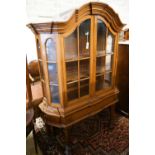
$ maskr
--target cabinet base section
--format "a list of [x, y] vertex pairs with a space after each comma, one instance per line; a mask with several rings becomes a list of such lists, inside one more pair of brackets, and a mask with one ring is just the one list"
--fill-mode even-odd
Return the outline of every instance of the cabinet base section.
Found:
[[65, 128], [74, 124], [86, 118], [96, 114], [97, 113], [103, 110], [108, 107], [113, 106], [118, 100], [116, 93], [115, 95], [109, 97], [103, 100], [98, 100], [93, 103], [89, 104], [82, 109], [76, 109], [76, 111], [69, 114], [65, 113], [65, 115], [62, 115], [59, 111], [57, 112], [49, 113], [42, 109], [44, 109], [44, 105], [43, 104], [39, 106], [43, 113], [44, 113], [43, 118], [46, 124], [47, 123], [49, 125], [61, 128]]

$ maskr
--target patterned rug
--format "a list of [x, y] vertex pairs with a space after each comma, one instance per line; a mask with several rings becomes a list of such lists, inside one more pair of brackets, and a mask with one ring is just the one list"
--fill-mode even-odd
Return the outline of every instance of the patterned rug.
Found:
[[[70, 132], [70, 136], [72, 155], [129, 155], [129, 122], [128, 118], [123, 117], [118, 114], [114, 122], [114, 126], [111, 130], [109, 127], [109, 110], [105, 110], [95, 115], [76, 124], [71, 127]], [[64, 155], [64, 135], [62, 131], [62, 129], [57, 129], [57, 133], [56, 140], [53, 134], [49, 136], [46, 129], [44, 125], [42, 128], [38, 129], [36, 128], [37, 137], [37, 141], [39, 146], [43, 153], [43, 155]]]

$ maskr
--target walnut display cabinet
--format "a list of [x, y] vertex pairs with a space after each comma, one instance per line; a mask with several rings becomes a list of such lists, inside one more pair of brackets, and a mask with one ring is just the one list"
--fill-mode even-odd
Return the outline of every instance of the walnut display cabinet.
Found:
[[57, 127], [67, 127], [81, 120], [99, 112], [106, 108], [114, 105], [118, 100], [117, 96], [119, 92], [116, 86], [116, 73], [118, 49], [118, 35], [124, 24], [120, 21], [119, 17], [110, 6], [103, 3], [92, 2], [83, 6], [74, 12], [70, 19], [65, 22], [34, 23], [28, 24], [28, 26], [33, 32], [35, 34], [40, 73], [44, 97], [42, 102], [39, 106], [41, 110], [44, 114], [44, 118], [47, 124]]

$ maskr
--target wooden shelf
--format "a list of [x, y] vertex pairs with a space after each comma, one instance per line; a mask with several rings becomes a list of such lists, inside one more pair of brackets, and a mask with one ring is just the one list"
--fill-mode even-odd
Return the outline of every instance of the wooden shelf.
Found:
[[68, 84], [72, 84], [78, 82], [78, 80], [74, 80], [72, 81], [66, 83]]
[[102, 76], [106, 73], [104, 72], [102, 73], [98, 73], [97, 72], [96, 77], [101, 76]]
[[69, 74], [67, 77], [67, 83], [70, 83], [74, 81], [78, 81], [77, 71], [75, 76], [75, 74], [71, 74], [73, 75]]
[[[72, 81], [66, 83], [68, 84], [72, 84], [78, 82], [79, 80], [74, 80]], [[81, 81], [87, 80], [91, 78], [87, 77], [83, 77], [85, 78], [80, 78], [80, 80]]]
[[57, 86], [58, 86], [58, 83], [49, 82], [51, 83], [48, 85]]
[[80, 57], [79, 60], [85, 60], [90, 59], [90, 57]]
[[46, 63], [58, 63], [55, 61], [53, 61], [49, 60], [51, 61], [46, 61]]
[[82, 81], [90, 79], [89, 77], [84, 77], [79, 79], [81, 80], [79, 81]]
[[85, 58], [90, 57], [90, 53], [82, 54], [80, 51], [79, 53], [79, 57], [81, 58]]
[[96, 69], [96, 74], [105, 72], [105, 67], [101, 66], [97, 66]]
[[[67, 92], [76, 91], [77, 91], [78, 87], [71, 87], [73, 88], [69, 88], [67, 91]], [[88, 87], [89, 86], [89, 82], [87, 85], [87, 83], [84, 85], [80, 85], [80, 88]]]
[[96, 53], [98, 56], [103, 55], [105, 55], [106, 51], [105, 53], [105, 50], [101, 51], [96, 51]]
[[101, 76], [112, 72], [112, 70], [110, 70], [102, 72], [98, 73], [100, 72], [96, 73], [96, 76]]
[[89, 57], [81, 57], [79, 58], [67, 59], [66, 58], [65, 62], [72, 62], [82, 60], [86, 60], [91, 58]]
[[112, 52], [110, 53], [106, 53], [106, 55], [113, 55], [115, 53]]
[[102, 54], [104, 53], [100, 54], [96, 54], [98, 55], [95, 57], [99, 58], [97, 57], [103, 57], [109, 55], [113, 55], [115, 53], [111, 52], [113, 53], [106, 53]]
[[98, 57], [102, 57], [107, 56], [105, 54], [101, 54], [96, 56], [98, 59]]
[[113, 70], [109, 70], [105, 71], [105, 74], [113, 72], [111, 71]]
[[78, 61], [78, 58], [74, 58], [70, 59], [66, 59], [65, 62], [69, 62]]

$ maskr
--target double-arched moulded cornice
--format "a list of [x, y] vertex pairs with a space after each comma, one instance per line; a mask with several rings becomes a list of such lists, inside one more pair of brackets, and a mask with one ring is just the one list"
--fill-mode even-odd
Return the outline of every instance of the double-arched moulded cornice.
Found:
[[68, 21], [64, 22], [57, 22], [39, 23], [32, 23], [27, 25], [35, 34], [44, 33], [44, 32], [49, 33], [57, 32], [58, 33], [64, 33], [70, 30], [72, 28], [70, 27], [74, 27], [76, 24], [77, 23], [85, 17], [83, 16], [92, 15], [97, 15], [102, 17], [108, 22], [110, 26], [115, 32], [119, 32], [122, 28], [124, 25], [121, 21], [117, 13], [108, 5], [104, 3], [95, 2], [91, 2], [91, 3], [86, 4], [82, 6], [82, 7], [75, 11]]

